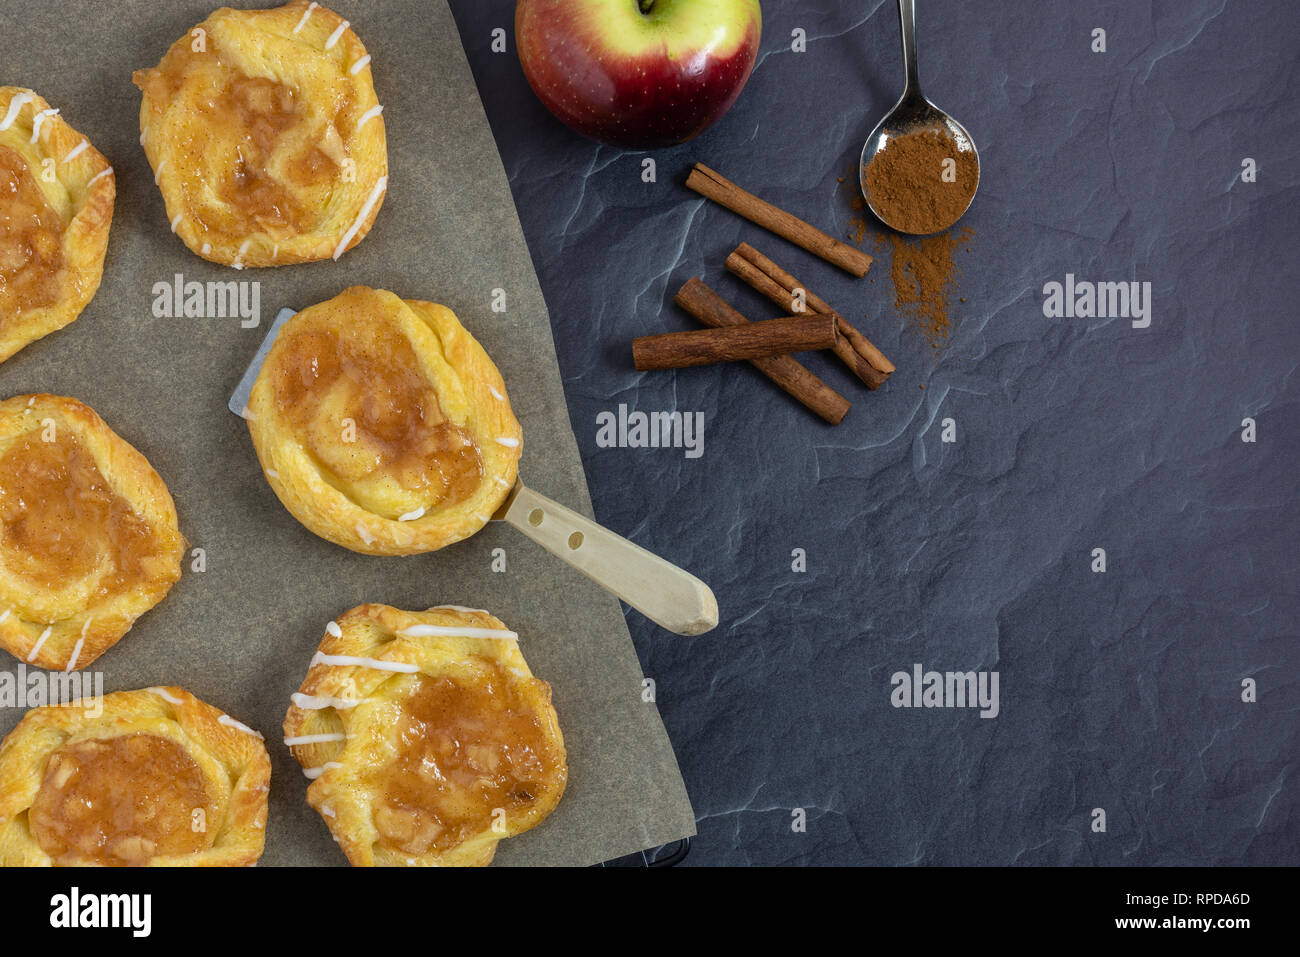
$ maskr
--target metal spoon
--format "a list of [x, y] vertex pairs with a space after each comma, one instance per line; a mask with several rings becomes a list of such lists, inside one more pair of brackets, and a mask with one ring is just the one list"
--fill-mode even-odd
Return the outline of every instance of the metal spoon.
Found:
[[[979, 168], [979, 156], [973, 140], [963, 126], [927, 99], [921, 91], [917, 63], [914, 0], [899, 0], [899, 11], [906, 82], [904, 90], [899, 100], [874, 129], [864, 145], [859, 166], [860, 185], [865, 199], [874, 214], [892, 228], [905, 233], [897, 224], [889, 221], [874, 204], [866, 181], [865, 170], [868, 164], [885, 146], [890, 137], [931, 129], [953, 141], [955, 150], [973, 152], [977, 173]], [[935, 232], [948, 228], [965, 214], [968, 203], [958, 216]]]

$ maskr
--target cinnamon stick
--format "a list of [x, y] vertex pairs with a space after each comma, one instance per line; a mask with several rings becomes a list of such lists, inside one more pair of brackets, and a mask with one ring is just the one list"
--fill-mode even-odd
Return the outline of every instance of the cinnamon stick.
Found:
[[[895, 371], [895, 366], [882, 352], [835, 310], [793, 276], [747, 243], [741, 243], [732, 255], [741, 259], [759, 271], [781, 290], [781, 298], [774, 298], [773, 292], [753, 286], [792, 312], [798, 312], [794, 290], [803, 288], [805, 304], [817, 313], [836, 316], [840, 332], [856, 352], [878, 371], [887, 375]], [[732, 258], [728, 258], [728, 269], [750, 283], [746, 275], [734, 268]]]
[[726, 327], [686, 331], [637, 338], [633, 340], [634, 367], [641, 370], [677, 368], [785, 355], [797, 352], [835, 348], [840, 341], [835, 318], [818, 314], [780, 318]]
[[[728, 256], [726, 263], [727, 269], [745, 281], [755, 289], [788, 311], [798, 313], [802, 310], [804, 315], [822, 315], [810, 310], [810, 303], [801, 302], [792, 292], [787, 290], [737, 251]], [[887, 375], [874, 368], [869, 361], [857, 352], [846, 338], [840, 337], [832, 347], [835, 354], [871, 389], [877, 389], [886, 381]], [[832, 313], [824, 316], [837, 325], [841, 317]]]
[[[851, 404], [789, 355], [749, 360], [751, 364], [785, 391], [827, 422], [835, 425], [840, 424]], [[691, 277], [674, 297], [674, 301], [703, 324], [714, 328], [743, 325], [749, 322], [697, 277]]]
[[687, 178], [686, 186], [749, 220], [775, 233], [860, 278], [868, 271], [873, 257], [832, 237], [804, 221], [748, 192], [702, 164], [696, 163]]

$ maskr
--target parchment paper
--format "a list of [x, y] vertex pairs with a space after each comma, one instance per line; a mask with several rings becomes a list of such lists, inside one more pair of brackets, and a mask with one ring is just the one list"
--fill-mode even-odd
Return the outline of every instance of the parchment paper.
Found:
[[[171, 232], [138, 137], [139, 94], [130, 81], [133, 69], [155, 65], [170, 44], [213, 10], [209, 2], [63, 2], [8, 0], [0, 10], [0, 83], [35, 88], [108, 157], [116, 172], [118, 193], [103, 285], [79, 320], [0, 364], [0, 396], [39, 391], [74, 396], [88, 403], [150, 460], [174, 493], [184, 535], [206, 554], [206, 572], [187, 572], [165, 600], [96, 663], [108, 691], [176, 683], [264, 733], [274, 765], [264, 866], [345, 864], [320, 817], [305, 804], [306, 781], [282, 742], [281, 721], [328, 620], [356, 604], [372, 600], [414, 610], [446, 602], [488, 608], [519, 633], [533, 672], [550, 682], [569, 753], [569, 789], [555, 813], [537, 829], [499, 845], [498, 864], [589, 864], [694, 834], [694, 817], [655, 704], [641, 701], [641, 670], [617, 601], [501, 523], [441, 552], [405, 559], [356, 555], [313, 536], [284, 511], [261, 474], [244, 423], [226, 410], [226, 401], [280, 306], [302, 308], [359, 283], [444, 303], [453, 309], [499, 365], [525, 434], [522, 477], [538, 490], [591, 515], [587, 486], [569, 423], [548, 318], [502, 166], [451, 15], [441, 0], [330, 3], [357, 31], [369, 52], [387, 127], [390, 170], [389, 191], [370, 236], [336, 262], [237, 272], [196, 258]], [[153, 285], [180, 272], [189, 280], [260, 280], [260, 325], [242, 329], [239, 319], [153, 318]], [[23, 711], [0, 710], [0, 733], [8, 733]], [[493, 550], [505, 549], [507, 571], [492, 572]], [[506, 313], [490, 309], [496, 289], [506, 292]], [[17, 660], [1, 652], [0, 667], [15, 671]]]

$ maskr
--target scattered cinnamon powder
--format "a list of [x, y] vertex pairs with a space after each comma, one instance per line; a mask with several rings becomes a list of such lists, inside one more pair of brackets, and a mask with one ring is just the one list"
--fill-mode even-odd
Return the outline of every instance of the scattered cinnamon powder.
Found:
[[867, 219], [860, 212], [865, 210], [865, 202], [860, 195], [850, 202], [854, 209], [860, 213], [849, 220], [850, 227], [849, 238], [855, 243], [860, 246], [866, 237], [868, 226]]
[[838, 182], [844, 185], [849, 195], [849, 205], [853, 215], [846, 221], [846, 238], [860, 246], [866, 238], [871, 225], [868, 221], [868, 210], [860, 189], [857, 163], [848, 165], [844, 175], [838, 177]]
[[931, 234], [953, 225], [970, 204], [978, 186], [979, 166], [973, 148], [968, 144], [932, 128], [886, 138], [884, 149], [874, 155], [863, 171], [863, 179], [873, 207], [887, 224], [906, 233]]
[[950, 301], [958, 272], [953, 255], [958, 247], [968, 245], [974, 234], [969, 227], [932, 236], [910, 238], [898, 234], [880, 235], [876, 237], [877, 246], [883, 247], [887, 242], [892, 248], [891, 276], [894, 286], [896, 307], [900, 314], [924, 335], [934, 349], [938, 350], [945, 345], [951, 333]]
[[[869, 235], [880, 257], [888, 247], [892, 256], [890, 278], [894, 286], [895, 308], [901, 317], [921, 333], [937, 352], [945, 345], [951, 333], [954, 318], [951, 312], [951, 300], [960, 271], [955, 263], [954, 253], [963, 246], [967, 252], [975, 231], [967, 227], [932, 236], [916, 238], [877, 232], [877, 222], [867, 210], [855, 175], [844, 182], [843, 187], [849, 195], [849, 205], [854, 214], [847, 222], [849, 239], [860, 246]], [[849, 170], [856, 171], [856, 163]]]

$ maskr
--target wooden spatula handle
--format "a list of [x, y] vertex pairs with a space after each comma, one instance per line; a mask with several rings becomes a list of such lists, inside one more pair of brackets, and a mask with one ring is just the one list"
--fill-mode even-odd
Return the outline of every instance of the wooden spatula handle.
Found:
[[680, 635], [698, 635], [713, 629], [719, 621], [715, 596], [705, 582], [578, 513], [526, 487], [520, 485], [503, 520], [661, 626]]

